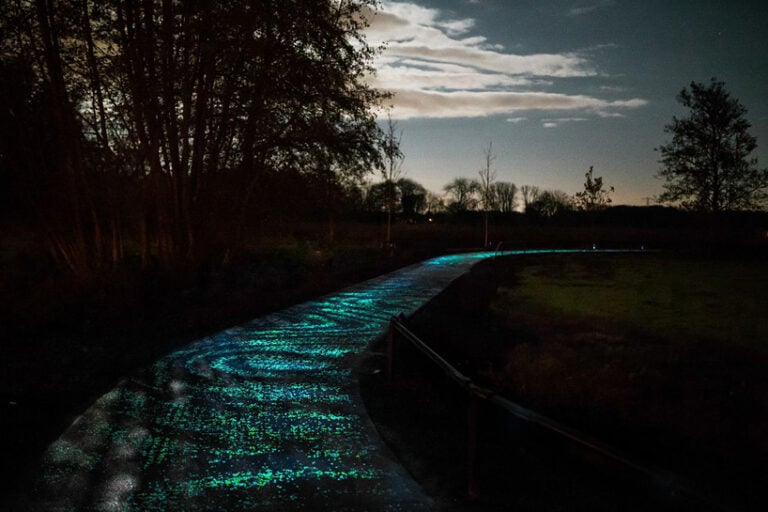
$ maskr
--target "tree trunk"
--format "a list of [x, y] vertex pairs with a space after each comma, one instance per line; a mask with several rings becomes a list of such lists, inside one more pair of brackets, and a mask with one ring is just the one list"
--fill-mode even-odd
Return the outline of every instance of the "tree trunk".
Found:
[[[80, 143], [80, 129], [67, 93], [54, 15], [53, 4], [48, 0], [35, 0], [35, 12], [40, 29], [44, 58], [52, 95], [52, 109], [53, 128], [58, 136], [57, 155], [61, 158], [59, 172], [63, 179], [61, 183], [64, 187], [59, 193], [60, 205], [65, 211], [59, 212], [54, 225], [49, 224], [49, 232], [55, 236], [64, 236], [72, 239], [71, 250], [63, 249], [70, 244], [62, 243], [61, 238], [53, 241], [54, 247], [60, 250], [68, 268], [74, 273], [83, 276], [89, 272], [90, 262], [85, 226], [82, 217], [80, 197], [84, 190], [82, 177], [83, 167], [82, 149]], [[69, 235], [64, 234], [69, 227]]]

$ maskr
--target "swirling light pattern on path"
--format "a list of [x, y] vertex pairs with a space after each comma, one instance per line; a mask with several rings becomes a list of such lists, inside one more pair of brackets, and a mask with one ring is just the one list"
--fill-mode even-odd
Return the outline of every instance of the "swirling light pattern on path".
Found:
[[472, 253], [432, 259], [324, 297], [255, 320], [202, 339], [164, 357], [138, 377], [127, 379], [98, 400], [46, 451], [39, 484], [30, 498], [34, 509], [54, 511], [277, 510], [367, 510], [408, 511], [429, 510], [430, 502], [384, 447], [363, 406], [352, 370], [358, 357], [370, 342], [383, 333], [392, 314], [414, 311], [478, 261], [494, 253]]

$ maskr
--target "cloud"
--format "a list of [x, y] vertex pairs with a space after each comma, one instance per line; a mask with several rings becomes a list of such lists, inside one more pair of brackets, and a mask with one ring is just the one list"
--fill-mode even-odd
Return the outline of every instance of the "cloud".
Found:
[[474, 68], [457, 64], [423, 61], [407, 59], [402, 61], [390, 62], [382, 62], [379, 66], [375, 83], [377, 87], [388, 90], [405, 88], [416, 90], [484, 90], [498, 88], [506, 88], [547, 84], [543, 81], [536, 81], [531, 78], [523, 76], [512, 76], [503, 73], [479, 72]]
[[423, 7], [412, 2], [384, 1], [376, 15], [367, 16], [370, 25], [365, 35], [371, 45], [385, 44], [387, 49], [373, 62], [378, 74], [369, 80], [373, 86], [393, 93], [391, 114], [394, 119], [423, 118], [469, 117], [510, 114], [526, 110], [588, 110], [596, 114], [602, 112], [611, 115], [618, 109], [636, 108], [646, 103], [642, 100], [608, 101], [593, 97], [550, 92], [562, 79], [597, 78], [601, 75], [594, 63], [582, 52], [520, 54], [507, 51], [501, 45], [489, 42], [485, 36], [472, 33], [476, 25], [473, 18], [453, 19], [440, 9]]
[[610, 92], [614, 92], [618, 93], [625, 92], [626, 88], [619, 86], [603, 85], [599, 88], [603, 91]]
[[[481, 117], [536, 110], [578, 110], [595, 113], [609, 109], [617, 108], [621, 109], [638, 107], [647, 104], [643, 99], [635, 99], [624, 101], [608, 101], [581, 95], [571, 95], [556, 93], [532, 92], [478, 91], [434, 91], [405, 89], [393, 91], [395, 95], [395, 110], [398, 119], [423, 118], [454, 118]], [[577, 118], [567, 118], [573, 120]]]
[[526, 117], [513, 117], [511, 118], [507, 118], [507, 122], [515, 124], [519, 124], [520, 123], [528, 120], [528, 118]]
[[542, 126], [546, 128], [554, 128], [566, 123], [579, 122], [584, 122], [589, 120], [588, 118], [580, 117], [567, 117], [565, 118], [542, 119]]
[[625, 115], [619, 112], [615, 112], [597, 111], [596, 113], [599, 117], [604, 118], [620, 118], [625, 117]]
[[609, 7], [615, 5], [615, 1], [611, 0], [603, 0], [595, 3], [574, 7], [567, 13], [571, 16], [579, 16], [583, 15], [588, 14], [602, 8]]
[[481, 48], [477, 44], [481, 38], [473, 38], [473, 40], [455, 41], [460, 44], [449, 46], [431, 46], [410, 42], [396, 42], [389, 45], [387, 49], [387, 55], [401, 58], [420, 59], [430, 62], [446, 62], [472, 66], [479, 71], [487, 71], [500, 72], [511, 75], [527, 75], [564, 78], [569, 77], [595, 76], [597, 72], [589, 66], [588, 62], [584, 58], [570, 54], [545, 54], [523, 55], [506, 54], [499, 51]]

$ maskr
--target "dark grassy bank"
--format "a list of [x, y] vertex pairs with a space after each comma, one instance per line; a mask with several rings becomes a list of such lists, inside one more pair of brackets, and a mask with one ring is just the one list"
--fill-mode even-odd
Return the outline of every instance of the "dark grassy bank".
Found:
[[[726, 510], [761, 510], [766, 502], [766, 448], [763, 434], [768, 424], [766, 371], [768, 367], [765, 310], [766, 259], [752, 253], [731, 258], [669, 255], [608, 256], [604, 255], [521, 257], [482, 263], [409, 320], [412, 327], [464, 372], [522, 404], [612, 444], [642, 463], [672, 470], [709, 503], [724, 506]], [[453, 408], [442, 403], [451, 386], [441, 386], [418, 356], [407, 357], [410, 367], [400, 385], [392, 387], [371, 377], [367, 381], [372, 413], [390, 442], [403, 453], [412, 471], [440, 496], [447, 496], [448, 510], [502, 509], [510, 494], [531, 510], [597, 509], [602, 510], [704, 508], [700, 502], [653, 502], [662, 488], [632, 476], [601, 490], [600, 485], [621, 473], [615, 468], [590, 480], [590, 470], [569, 457], [573, 448], [545, 442], [537, 448], [526, 426], [487, 415], [486, 484], [484, 509], [466, 502], [462, 475], [445, 469], [466, 466], [464, 404], [454, 402]], [[611, 490], [628, 484], [634, 488], [618, 494]], [[388, 405], [375, 403], [382, 396], [394, 401]], [[450, 452], [454, 460], [446, 463], [444, 452]]]

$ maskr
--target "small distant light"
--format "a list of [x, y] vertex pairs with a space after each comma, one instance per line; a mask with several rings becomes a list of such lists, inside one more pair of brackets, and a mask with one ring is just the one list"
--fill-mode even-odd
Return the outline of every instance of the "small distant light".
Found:
[[592, 246], [592, 250], [596, 250], [597, 248], [597, 244], [594, 244], [593, 242]]
[[[431, 222], [429, 223], [433, 222], [433, 218], [428, 218], [428, 222]], [[768, 237], [768, 233], [766, 233], [767, 238]]]

